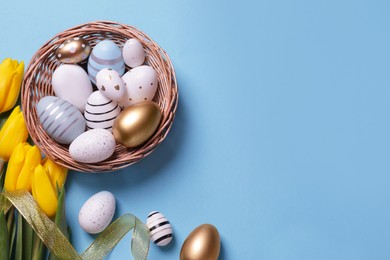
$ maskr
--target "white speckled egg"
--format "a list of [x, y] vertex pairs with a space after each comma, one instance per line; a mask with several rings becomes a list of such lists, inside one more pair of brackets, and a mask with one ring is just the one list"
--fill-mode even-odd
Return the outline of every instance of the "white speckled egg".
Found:
[[127, 107], [134, 104], [144, 101], [152, 101], [157, 89], [158, 85], [157, 73], [155, 71], [151, 66], [143, 65], [132, 69], [125, 74], [122, 78], [126, 84], [127, 93], [126, 97], [119, 102], [121, 107]]
[[114, 153], [116, 144], [114, 137], [110, 131], [103, 129], [93, 129], [88, 131], [87, 131], [80, 135], [70, 144], [69, 151], [71, 158], [78, 162], [87, 163], [95, 163], [103, 161], [110, 157]]
[[107, 68], [105, 69], [100, 70], [96, 76], [96, 84], [101, 93], [109, 99], [116, 101], [123, 99], [126, 93], [126, 89], [125, 84], [118, 72], [114, 70]]
[[146, 54], [142, 45], [137, 39], [131, 38], [133, 39], [130, 39], [124, 44], [122, 52], [124, 61], [129, 67], [133, 68], [141, 65], [144, 63]]
[[94, 91], [90, 96], [85, 107], [84, 115], [88, 129], [102, 128], [108, 130], [112, 133], [112, 127], [115, 120], [118, 115], [121, 111], [121, 110], [116, 101], [113, 101], [104, 96], [100, 91]]
[[85, 131], [85, 121], [82, 115], [78, 109], [74, 106], [68, 102], [60, 98], [53, 96], [46, 96], [39, 101], [37, 105], [37, 113], [41, 124], [46, 133], [59, 143], [64, 144], [70, 144], [74, 139]]
[[170, 223], [166, 218], [164, 215], [157, 211], [152, 211], [148, 216], [146, 225], [147, 225], [151, 233], [151, 239], [156, 245], [160, 246], [164, 246], [170, 243], [172, 239], [173, 233], [172, 227]]
[[81, 67], [77, 65], [67, 64], [62, 64], [55, 70], [52, 76], [52, 85], [55, 95], [67, 101], [77, 107], [81, 111], [83, 111], [87, 100], [89, 96], [93, 91], [91, 83], [88, 76], [85, 71]]
[[110, 68], [117, 71], [121, 77], [124, 73], [125, 69], [125, 64], [123, 60], [122, 53], [120, 49], [113, 41], [109, 40], [103, 40], [96, 45], [93, 49], [88, 60], [88, 74], [92, 82], [96, 85], [96, 76], [99, 71], [104, 68]]
[[84, 203], [79, 212], [79, 216], [78, 218], [80, 226], [87, 232], [91, 234], [95, 234], [99, 233], [105, 229], [110, 223], [115, 213], [116, 203], [114, 195], [108, 191], [101, 191], [92, 196]]

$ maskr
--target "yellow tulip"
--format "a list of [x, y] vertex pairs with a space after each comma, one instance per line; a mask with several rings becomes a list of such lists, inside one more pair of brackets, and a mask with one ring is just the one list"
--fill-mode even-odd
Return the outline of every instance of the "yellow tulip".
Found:
[[0, 113], [10, 110], [15, 104], [18, 98], [20, 91], [21, 83], [23, 78], [24, 68], [24, 63], [22, 62], [19, 63], [17, 60], [13, 60], [10, 58], [6, 58], [0, 65]]
[[8, 161], [10, 159], [12, 152], [18, 144], [26, 141], [28, 136], [27, 128], [21, 111], [18, 105], [12, 112], [0, 131], [0, 160], [4, 161]]
[[39, 165], [35, 167], [34, 173], [32, 179], [32, 193], [40, 208], [48, 217], [55, 217], [58, 201], [55, 190], [53, 187], [51, 181], [47, 172], [43, 166], [39, 164]]
[[24, 190], [31, 191], [31, 177], [36, 166], [40, 164], [41, 160], [41, 155], [39, 150], [36, 146], [32, 146], [27, 143], [20, 143], [14, 150], [10, 158], [7, 169], [5, 179], [4, 186], [7, 191]]
[[68, 169], [57, 164], [53, 161], [47, 158], [45, 158], [42, 162], [43, 166], [49, 175], [53, 186], [54, 190], [57, 190], [57, 184], [60, 190], [61, 190], [66, 180], [67, 176]]

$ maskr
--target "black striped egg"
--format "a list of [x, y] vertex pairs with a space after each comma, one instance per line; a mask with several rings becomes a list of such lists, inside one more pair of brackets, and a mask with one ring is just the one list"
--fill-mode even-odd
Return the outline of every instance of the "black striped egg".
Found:
[[60, 98], [53, 96], [46, 96], [39, 101], [37, 105], [37, 113], [41, 124], [46, 133], [59, 143], [64, 144], [69, 144], [77, 137], [85, 131], [85, 127], [86, 123], [80, 111], [74, 106], [70, 103]]
[[151, 235], [151, 240], [156, 244], [159, 246], [165, 246], [171, 242], [173, 236], [173, 232], [172, 227], [170, 223], [166, 218], [164, 215], [157, 211], [152, 211], [148, 216], [146, 225], [147, 225], [150, 231]]
[[112, 132], [112, 128], [114, 121], [118, 115], [121, 111], [121, 110], [117, 102], [111, 100], [106, 97], [99, 91], [94, 91], [89, 97], [86, 104], [85, 108], [84, 115], [86, 122], [87, 128], [90, 129], [102, 128]]

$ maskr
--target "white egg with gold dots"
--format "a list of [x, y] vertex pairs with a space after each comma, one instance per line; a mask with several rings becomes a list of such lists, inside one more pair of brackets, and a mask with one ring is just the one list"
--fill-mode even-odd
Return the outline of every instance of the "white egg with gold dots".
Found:
[[156, 71], [151, 67], [147, 65], [143, 65], [132, 69], [125, 74], [122, 78], [125, 83], [127, 91], [127, 96], [120, 101], [120, 106], [125, 107], [144, 101], [151, 101], [155, 95], [158, 85], [158, 80]]

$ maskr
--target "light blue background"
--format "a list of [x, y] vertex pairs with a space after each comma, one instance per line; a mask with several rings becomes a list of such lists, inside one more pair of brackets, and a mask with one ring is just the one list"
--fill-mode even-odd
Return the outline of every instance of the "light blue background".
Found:
[[[174, 226], [175, 239], [171, 246], [161, 249], [151, 244], [150, 259], [177, 259], [184, 239], [197, 226], [203, 223], [212, 223], [219, 229], [222, 240], [221, 259], [390, 259], [390, 122], [390, 2], [385, 0], [356, 1], [338, 0], [311, 1], [307, 0], [213, 1], [74, 1], [48, 1], [2, 1], [0, 10], [1, 38], [0, 58], [11, 57], [28, 61], [41, 45], [57, 33], [75, 25], [96, 20], [112, 20], [136, 26], [145, 32], [169, 53], [176, 70], [180, 89], [180, 101], [173, 128], [164, 143], [151, 155], [143, 161], [120, 172], [107, 174], [90, 174], [70, 173], [67, 185], [67, 211], [76, 249], [81, 253], [95, 238], [82, 231], [77, 222], [78, 211], [88, 197], [101, 190], [110, 190], [117, 198], [117, 216], [130, 212], [144, 220], [150, 211], [158, 210], [165, 214]], [[130, 259], [129, 234], [109, 255], [108, 259]]]

